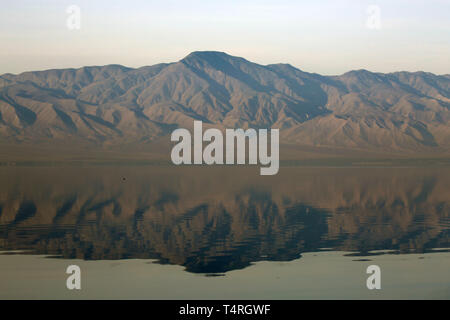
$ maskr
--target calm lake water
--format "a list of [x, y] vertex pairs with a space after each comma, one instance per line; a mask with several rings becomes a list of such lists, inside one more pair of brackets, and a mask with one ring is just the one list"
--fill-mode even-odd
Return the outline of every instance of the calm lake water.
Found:
[[[0, 298], [47, 298], [246, 299], [429, 298], [450, 299], [450, 168], [328, 168], [282, 167], [276, 176], [260, 176], [258, 167], [91, 166], [87, 167], [59, 166], [55, 167], [0, 167], [0, 252]], [[80, 265], [82, 272], [82, 291], [66, 290], [66, 267], [72, 264]], [[382, 275], [382, 290], [368, 290], [366, 286], [366, 268], [373, 264], [380, 266]]]

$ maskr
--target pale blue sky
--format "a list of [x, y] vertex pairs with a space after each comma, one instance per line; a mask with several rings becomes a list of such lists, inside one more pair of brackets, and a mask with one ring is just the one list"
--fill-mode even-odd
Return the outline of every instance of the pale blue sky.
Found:
[[[88, 65], [120, 64], [135, 67], [179, 60], [191, 52], [198, 50], [216, 50], [239, 56], [261, 64], [285, 62], [306, 71], [324, 74], [339, 74], [354, 69], [364, 68], [372, 71], [389, 72], [402, 70], [413, 71], [422, 70], [440, 74], [450, 74], [450, 0], [384, 0], [262, 1], [213, 1], [75, 0], [0, 0], [0, 74], [55, 68], [77, 67]], [[67, 15], [66, 8], [70, 5], [78, 5], [81, 10], [81, 30], [69, 30], [66, 26]], [[366, 10], [369, 5], [378, 5], [381, 11], [381, 29], [377, 30], [365, 27], [368, 16]]]

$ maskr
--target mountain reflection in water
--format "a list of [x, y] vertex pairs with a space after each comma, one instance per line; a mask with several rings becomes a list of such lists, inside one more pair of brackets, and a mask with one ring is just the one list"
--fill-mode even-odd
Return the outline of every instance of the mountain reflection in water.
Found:
[[349, 251], [356, 255], [367, 255], [376, 250], [393, 250], [397, 253], [428, 252], [434, 248], [449, 248], [450, 204], [450, 168], [281, 168], [277, 176], [260, 176], [258, 167], [166, 167], [162, 166], [108, 167], [0, 167], [0, 251], [25, 250], [29, 253], [90, 260], [139, 258], [157, 259], [160, 263], [182, 265], [190, 272], [216, 274], [247, 267], [253, 262], [262, 260], [287, 261], [300, 258], [302, 253], [323, 250]]

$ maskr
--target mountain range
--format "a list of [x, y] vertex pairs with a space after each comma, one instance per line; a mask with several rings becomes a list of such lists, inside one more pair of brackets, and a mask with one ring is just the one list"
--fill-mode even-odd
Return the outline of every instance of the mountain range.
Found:
[[133, 69], [119, 65], [112, 65], [27, 72], [16, 75], [4, 74], [0, 76], [0, 143], [14, 145], [63, 144], [67, 146], [84, 145], [105, 148], [113, 146], [144, 145], [163, 140], [170, 144], [169, 135], [177, 127], [192, 128], [193, 120], [202, 120], [205, 126], [221, 128], [280, 128], [280, 143], [315, 148], [325, 147], [389, 152], [422, 154], [428, 152], [442, 154], [450, 154], [450, 75], [437, 75], [425, 72], [408, 72], [376, 73], [365, 70], [354, 70], [338, 76], [326, 76], [302, 71], [288, 64], [261, 65], [221, 52], [203, 51], [194, 52], [177, 62], [160, 64]]

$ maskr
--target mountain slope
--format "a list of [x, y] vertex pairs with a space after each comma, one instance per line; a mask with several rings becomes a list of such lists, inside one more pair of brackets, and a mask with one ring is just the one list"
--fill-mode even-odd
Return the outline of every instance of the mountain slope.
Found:
[[450, 76], [419, 72], [373, 73], [366, 70], [351, 71], [339, 76], [324, 76], [304, 72], [286, 64], [260, 65], [220, 52], [194, 52], [178, 62], [134, 69], [116, 65], [30, 72], [15, 75], [7, 74], [0, 76], [0, 142], [22, 144], [54, 143], [58, 142], [104, 146], [132, 143], [144, 143], [169, 134], [176, 127], [192, 127], [193, 120], [201, 120], [209, 125], [221, 128], [229, 127], [280, 128], [282, 143], [310, 146], [327, 146], [395, 152], [450, 151]]

